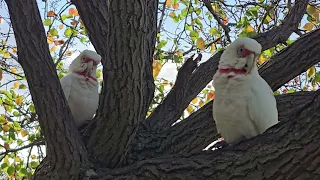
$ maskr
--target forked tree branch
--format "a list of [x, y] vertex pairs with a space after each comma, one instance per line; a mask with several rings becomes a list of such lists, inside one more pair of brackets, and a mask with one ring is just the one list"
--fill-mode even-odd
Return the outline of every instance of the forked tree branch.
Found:
[[[168, 122], [173, 122], [177, 120], [181, 115], [183, 111], [189, 104], [193, 98], [195, 98], [212, 79], [213, 76], [217, 69], [219, 60], [222, 52], [218, 52], [207, 61], [199, 66], [186, 81], [186, 89], [172, 89], [166, 98], [163, 102], [167, 102], [159, 105], [155, 110], [152, 119], [150, 116], [150, 121], [157, 121], [158, 126], [156, 129], [164, 129], [170, 127]], [[308, 1], [306, 0], [297, 1], [289, 13], [285, 18], [282, 24], [277, 27], [266, 32], [258, 35], [256, 39], [262, 46], [264, 50], [276, 45], [284, 40], [287, 40], [292, 33], [298, 26], [306, 9]], [[170, 98], [169, 94], [174, 94], [178, 92], [186, 95], [182, 97], [174, 99]], [[304, 70], [300, 69], [300, 73]], [[167, 116], [164, 118], [163, 118], [165, 114]], [[177, 113], [172, 113], [174, 111]], [[152, 129], [155, 129], [153, 126]]]
[[[267, 82], [273, 90], [276, 90], [285, 83], [320, 61], [320, 51], [313, 47], [320, 47], [320, 38], [316, 38], [320, 36], [320, 29], [317, 29], [296, 40], [295, 42], [274, 56], [271, 61], [270, 61], [260, 68], [259, 71], [262, 76]], [[194, 115], [201, 114], [196, 118], [205, 117], [213, 121], [211, 116], [206, 116], [212, 112], [211, 111], [212, 106], [206, 105], [183, 121], [178, 123], [174, 126], [178, 129], [185, 129], [185, 133], [178, 131], [173, 134], [183, 133], [175, 136], [186, 140], [181, 143], [194, 144], [194, 139], [197, 138], [197, 146], [201, 148], [208, 145], [207, 142], [218, 136], [216, 133], [214, 123], [212, 126], [208, 126], [207, 120], [201, 119], [198, 121], [190, 121]], [[148, 147], [151, 142], [150, 140], [152, 136], [161, 139], [157, 143], [162, 142], [158, 146], [167, 148], [169, 151], [173, 149], [177, 146], [178, 142], [176, 144], [172, 144], [168, 141], [164, 141], [159, 137], [169, 137], [171, 133], [167, 134], [165, 133], [170, 132], [171, 127], [167, 128], [167, 130], [158, 131], [158, 133], [142, 130], [136, 138], [133, 151], [138, 150], [138, 152], [144, 151], [142, 146], [143, 142], [149, 142]], [[205, 73], [196, 78], [199, 81], [190, 81], [195, 85], [207, 77]], [[194, 127], [201, 130], [194, 135], [185, 127]], [[140, 154], [136, 154], [129, 157], [133, 159], [143, 156]], [[185, 147], [184, 152], [194, 151], [192, 148]], [[166, 114], [163, 114], [163, 120], [167, 120]], [[151, 149], [146, 147], [146, 153]], [[139, 144], [139, 148], [137, 149], [137, 144]], [[149, 156], [152, 156], [150, 152]], [[298, 63], [296, 60], [298, 58]], [[169, 96], [170, 92], [167, 97]]]
[[[139, 136], [139, 147], [136, 143], [133, 147], [128, 160], [127, 163], [130, 164], [137, 161], [147, 159], [164, 156], [172, 154], [192, 154], [201, 152], [204, 149], [211, 143], [221, 137], [217, 132], [215, 127], [215, 123], [212, 116], [212, 100], [204, 106], [184, 120], [164, 131], [160, 133], [147, 136]], [[279, 112], [279, 121], [287, 121], [293, 113], [305, 105], [310, 103], [316, 92], [297, 92], [295, 93], [276, 96], [278, 112]]]
[[[72, 179], [78, 178], [89, 166], [87, 152], [84, 144], [74, 122], [69, 108], [59, 81], [53, 61], [50, 55], [44, 28], [41, 19], [36, 0], [6, 0], [10, 15], [18, 50], [18, 60], [24, 70], [29, 86], [35, 108], [39, 118], [40, 127], [44, 134], [47, 144], [46, 148], [48, 161], [50, 166], [45, 170], [36, 172], [36, 178], [43, 179], [42, 175], [51, 178], [60, 178], [66, 175]], [[64, 166], [60, 166], [62, 163]]]
[[281, 179], [318, 179], [319, 173], [318, 174], [320, 159], [320, 146], [318, 142], [320, 141], [320, 135], [319, 131], [320, 125], [320, 111], [317, 110], [320, 108], [320, 91], [316, 91], [312, 96], [310, 102], [299, 108], [287, 120], [282, 121], [270, 128], [263, 134], [244, 141], [243, 143], [235, 144], [221, 150], [202, 152], [195, 154], [163, 156], [161, 157], [138, 162], [126, 167], [112, 170], [102, 171], [99, 175], [100, 179], [183, 179], [242, 179], [249, 180], [264, 179], [268, 180]]

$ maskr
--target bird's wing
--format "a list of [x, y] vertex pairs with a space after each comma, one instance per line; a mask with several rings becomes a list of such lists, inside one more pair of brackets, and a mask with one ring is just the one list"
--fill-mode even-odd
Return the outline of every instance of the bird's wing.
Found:
[[278, 123], [278, 113], [276, 104], [276, 100], [273, 93], [272, 89], [270, 87], [262, 77], [258, 75], [258, 77], [256, 77], [252, 78], [251, 91], [252, 89], [252, 95], [249, 100], [248, 106], [249, 114], [251, 119], [255, 124], [259, 133], [262, 133], [267, 129], [277, 123]]
[[61, 86], [63, 90], [66, 100], [69, 101], [70, 93], [72, 85], [73, 79], [71, 75], [72, 74], [69, 74], [60, 79]]

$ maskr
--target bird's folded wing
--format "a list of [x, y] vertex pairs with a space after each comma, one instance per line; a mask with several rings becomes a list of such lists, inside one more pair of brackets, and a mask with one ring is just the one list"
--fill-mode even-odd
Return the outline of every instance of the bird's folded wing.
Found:
[[73, 81], [72, 76], [68, 74], [69, 75], [67, 75], [60, 79], [60, 81], [65, 97], [67, 101], [69, 101], [70, 93]]
[[248, 108], [249, 114], [251, 119], [255, 124], [259, 133], [263, 133], [264, 131], [278, 122], [278, 114], [276, 105], [276, 101], [272, 91], [270, 87], [265, 81], [265, 80], [260, 77], [256, 78], [253, 78], [253, 82], [251, 88], [252, 92], [252, 96], [250, 96], [248, 104]]

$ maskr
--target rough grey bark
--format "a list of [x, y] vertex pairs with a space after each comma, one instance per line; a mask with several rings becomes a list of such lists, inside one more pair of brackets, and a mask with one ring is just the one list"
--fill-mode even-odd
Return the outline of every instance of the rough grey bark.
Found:
[[70, 111], [61, 88], [54, 64], [48, 49], [47, 38], [42, 23], [36, 1], [34, 0], [6, 0], [10, 15], [18, 50], [18, 60], [24, 70], [35, 107], [39, 120], [40, 125], [47, 143], [47, 162], [52, 165], [42, 169], [42, 171], [38, 171], [35, 179], [77, 179], [87, 170], [89, 163], [87, 155], [87, 151], [79, 133], [77, 130]]
[[[156, 33], [157, 1], [153, 0], [130, 1], [126, 0], [110, 1], [96, 0], [98, 1], [86, 1], [74, 0], [73, 2], [79, 10], [80, 15], [88, 30], [91, 41], [93, 41], [98, 53], [102, 55], [104, 87], [101, 94], [103, 98], [101, 99], [95, 120], [91, 126], [92, 126], [87, 143], [88, 149], [94, 160], [107, 167], [113, 167], [120, 166], [128, 150], [129, 145], [134, 137], [140, 121], [145, 117], [147, 110], [153, 96], [154, 87], [151, 68], [152, 58], [155, 45]], [[91, 16], [87, 14], [98, 14]]]

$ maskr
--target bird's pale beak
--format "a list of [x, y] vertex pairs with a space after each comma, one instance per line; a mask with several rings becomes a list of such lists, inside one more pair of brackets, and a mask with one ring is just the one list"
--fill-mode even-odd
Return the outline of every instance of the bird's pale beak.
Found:
[[247, 67], [246, 72], [247, 74], [250, 73], [254, 66], [255, 60], [255, 55], [252, 53], [246, 57], [247, 63]]
[[91, 72], [93, 65], [93, 61], [89, 61], [88, 63], [87, 61], [87, 68], [85, 70], [85, 75], [87, 76], [91, 74]]

